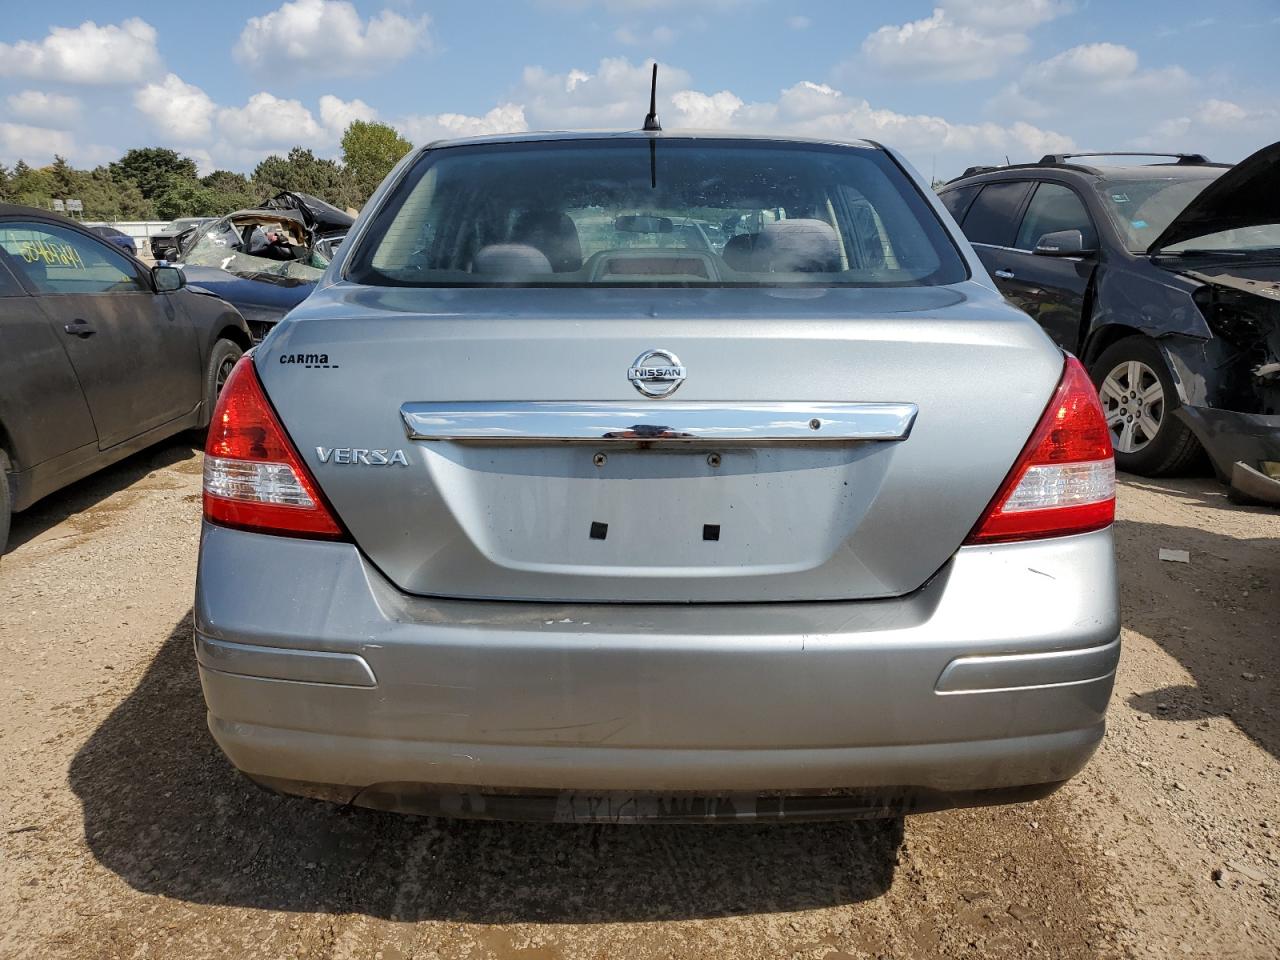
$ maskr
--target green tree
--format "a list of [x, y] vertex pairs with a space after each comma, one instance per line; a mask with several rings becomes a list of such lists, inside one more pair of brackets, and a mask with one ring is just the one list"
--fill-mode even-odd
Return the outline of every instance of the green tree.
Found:
[[12, 173], [10, 191], [16, 203], [48, 210], [54, 191], [52, 179], [46, 170], [31, 167], [19, 158]]
[[12, 175], [7, 166], [0, 164], [0, 201], [5, 202], [11, 202], [13, 198], [11, 191], [12, 189]]
[[167, 148], [136, 148], [127, 151], [119, 161], [110, 164], [109, 169], [115, 179], [135, 184], [145, 199], [153, 199], [168, 190], [174, 180], [196, 181], [197, 169], [193, 160]]
[[223, 214], [235, 210], [251, 207], [264, 197], [258, 196], [262, 190], [242, 174], [224, 170], [216, 170], [199, 180], [200, 186], [213, 192], [218, 198], [219, 211]]
[[358, 191], [347, 171], [332, 160], [317, 158], [310, 149], [294, 146], [285, 158], [272, 154], [259, 163], [253, 171], [252, 181], [264, 188], [263, 192], [272, 194], [285, 190], [311, 194], [342, 208], [353, 206], [359, 202]]
[[341, 139], [343, 164], [356, 188], [361, 204], [367, 199], [401, 158], [412, 149], [412, 144], [401, 136], [388, 124], [355, 120], [347, 127]]
[[166, 190], [155, 199], [156, 214], [162, 219], [171, 220], [182, 217], [205, 216], [217, 216], [230, 212], [222, 201], [222, 195], [216, 191], [203, 186], [198, 181], [182, 179], [174, 179]]
[[48, 169], [53, 190], [56, 196], [63, 198], [78, 198], [78, 194], [74, 193], [79, 181], [78, 172], [71, 167], [64, 157], [55, 154], [53, 163]]

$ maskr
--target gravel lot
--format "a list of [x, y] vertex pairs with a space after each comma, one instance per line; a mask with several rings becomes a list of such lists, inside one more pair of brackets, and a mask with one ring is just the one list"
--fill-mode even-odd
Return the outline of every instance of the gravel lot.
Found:
[[[1049, 799], [1030, 805], [919, 816], [905, 821], [781, 827], [580, 827], [449, 822], [343, 809], [261, 793], [233, 772], [209, 739], [190, 646], [190, 614], [199, 511], [200, 453], [178, 442], [143, 454], [49, 499], [15, 520], [10, 553], [0, 561], [0, 760], [8, 786], [0, 817], [0, 958], [471, 958], [800, 957], [804, 958], [1063, 957], [1276, 957], [1280, 950], [1280, 512], [1232, 506], [1213, 481], [1124, 482], [1117, 531], [1123, 583], [1124, 650], [1105, 743], [1084, 774]], [[1190, 551], [1190, 564], [1158, 561], [1161, 546]]]

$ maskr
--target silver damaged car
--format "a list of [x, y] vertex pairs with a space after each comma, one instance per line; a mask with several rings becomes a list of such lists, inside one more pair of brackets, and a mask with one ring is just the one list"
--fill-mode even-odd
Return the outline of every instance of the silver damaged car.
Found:
[[371, 200], [314, 293], [237, 365], [219, 400], [206, 448], [195, 645], [212, 734], [237, 769], [276, 790], [384, 809], [462, 816], [570, 821], [787, 820], [879, 816], [1042, 796], [1079, 771], [1099, 742], [1119, 653], [1112, 448], [1097, 396], [1081, 366], [1003, 298], [934, 194], [897, 153], [876, 144], [640, 131], [617, 134], [535, 134], [435, 143], [406, 157]]

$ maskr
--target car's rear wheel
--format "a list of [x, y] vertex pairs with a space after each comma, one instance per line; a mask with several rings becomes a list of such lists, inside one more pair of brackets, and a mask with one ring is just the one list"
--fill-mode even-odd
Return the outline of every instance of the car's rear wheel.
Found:
[[1202, 456], [1202, 448], [1189, 427], [1174, 415], [1179, 403], [1171, 375], [1158, 347], [1146, 337], [1132, 336], [1118, 341], [1103, 351], [1092, 366], [1091, 377], [1098, 390], [1111, 434], [1118, 470], [1147, 476], [1175, 475], [1184, 472]]
[[217, 399], [233, 368], [243, 354], [243, 349], [235, 342], [225, 339], [219, 339], [211, 351], [206, 373], [205, 393], [206, 423], [211, 416]]

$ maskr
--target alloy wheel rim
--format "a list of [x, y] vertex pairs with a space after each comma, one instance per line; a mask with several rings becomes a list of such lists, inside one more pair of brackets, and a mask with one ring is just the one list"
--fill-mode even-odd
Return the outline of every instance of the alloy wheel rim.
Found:
[[1107, 374], [1099, 388], [1099, 394], [1116, 452], [1130, 454], [1140, 452], [1156, 438], [1162, 425], [1165, 413], [1165, 397], [1159, 378], [1151, 367], [1139, 360], [1128, 360], [1118, 364]]
[[231, 358], [225, 358], [219, 366], [215, 379], [215, 395], [220, 394], [236, 362]]

